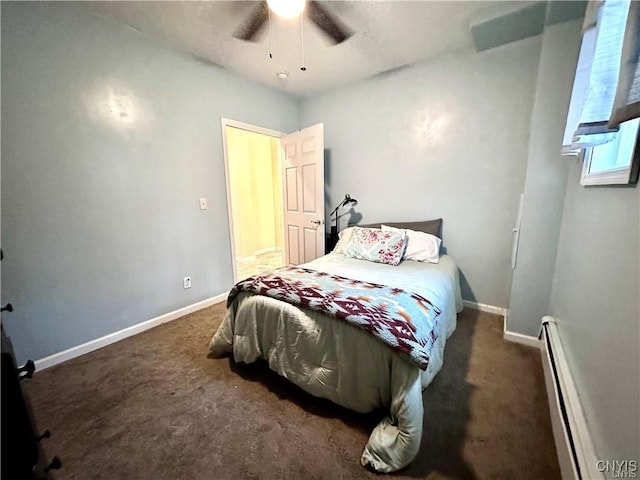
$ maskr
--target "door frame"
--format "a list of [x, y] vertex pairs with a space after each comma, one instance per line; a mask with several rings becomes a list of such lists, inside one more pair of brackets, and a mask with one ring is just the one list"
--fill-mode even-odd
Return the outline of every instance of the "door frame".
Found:
[[[227, 210], [232, 264], [233, 284], [237, 282], [237, 276], [235, 242], [232, 209], [231, 189], [229, 175], [229, 164], [226, 133], [226, 127], [232, 127], [251, 132], [278, 138], [279, 139], [283, 137], [285, 133], [250, 124], [221, 117], [221, 124], [223, 151], [225, 174], [225, 180], [227, 199]], [[281, 145], [278, 151], [281, 158]], [[280, 188], [282, 196], [282, 184]]]

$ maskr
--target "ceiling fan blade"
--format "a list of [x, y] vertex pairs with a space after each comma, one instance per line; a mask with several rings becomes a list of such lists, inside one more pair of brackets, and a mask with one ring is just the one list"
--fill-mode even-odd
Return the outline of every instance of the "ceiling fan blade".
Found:
[[261, 1], [246, 19], [234, 35], [236, 38], [247, 41], [257, 41], [257, 36], [264, 26], [268, 18], [268, 7], [266, 1]]
[[307, 1], [306, 11], [307, 15], [312, 22], [321, 29], [324, 33], [330, 37], [335, 44], [338, 44], [344, 41], [353, 35], [353, 32], [351, 31], [322, 5], [318, 1], [312, 0]]

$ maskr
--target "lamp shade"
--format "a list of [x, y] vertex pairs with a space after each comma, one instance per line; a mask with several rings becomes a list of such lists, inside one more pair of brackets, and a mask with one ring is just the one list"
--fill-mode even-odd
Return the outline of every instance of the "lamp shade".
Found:
[[343, 200], [337, 205], [331, 213], [330, 215], [332, 215], [336, 214], [336, 217], [339, 209], [344, 206], [351, 205], [349, 206], [354, 206], [358, 203], [356, 199], [352, 198], [349, 194], [345, 194], [345, 196]]
[[347, 206], [349, 205], [354, 206], [358, 204], [358, 201], [355, 199], [351, 198], [349, 194], [346, 194], [343, 202], [343, 206]]

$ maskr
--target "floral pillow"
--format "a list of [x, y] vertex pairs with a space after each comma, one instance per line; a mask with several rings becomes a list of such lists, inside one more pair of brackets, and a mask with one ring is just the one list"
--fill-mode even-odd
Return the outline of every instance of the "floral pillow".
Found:
[[349, 257], [397, 266], [402, 260], [406, 244], [406, 234], [404, 231], [392, 232], [369, 228], [353, 227], [351, 234], [343, 253]]

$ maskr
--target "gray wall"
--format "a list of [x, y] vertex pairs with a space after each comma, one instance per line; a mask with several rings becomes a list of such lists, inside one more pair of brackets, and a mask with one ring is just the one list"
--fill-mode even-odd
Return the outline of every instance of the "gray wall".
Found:
[[[523, 187], [528, 151], [531, 113], [535, 90], [541, 39], [536, 37], [480, 53], [464, 51], [422, 63], [413, 67], [302, 101], [300, 115], [303, 126], [322, 121], [325, 126], [326, 167], [328, 203], [327, 214], [347, 192], [359, 201], [356, 211], [362, 214], [362, 222], [416, 220], [444, 217], [444, 243], [461, 268], [464, 299], [507, 307], [511, 279], [510, 256], [512, 227], [515, 220], [519, 195]], [[425, 120], [429, 123], [431, 130], [424, 131]]]
[[557, 320], [561, 337], [582, 403], [599, 458], [605, 460], [638, 460], [640, 449], [640, 250], [639, 230], [640, 220], [640, 188], [584, 187], [579, 185], [581, 165], [574, 160], [569, 175], [549, 311]]
[[560, 151], [580, 45], [582, 19], [546, 27], [544, 30], [534, 105], [526, 175], [517, 264], [513, 273], [512, 286], [509, 302], [508, 330], [526, 335], [538, 336], [541, 318], [548, 313], [549, 298], [555, 263], [557, 245], [560, 227], [570, 159], [560, 156]]
[[595, 445], [598, 458], [605, 460], [637, 460], [640, 449], [640, 326], [640, 242], [639, 237], [640, 197], [638, 188], [586, 187], [579, 186], [581, 167], [580, 161], [559, 155], [579, 46], [581, 21], [574, 21], [545, 28], [544, 32], [525, 185], [525, 195], [518, 262], [514, 275], [509, 306], [509, 330], [528, 335], [538, 335], [541, 317], [550, 314], [557, 318], [561, 337]]
[[[134, 31], [87, 14], [71, 3], [2, 3], [2, 246], [5, 256], [2, 266], [2, 301], [13, 303], [16, 312], [3, 315], [3, 323], [11, 337], [19, 360], [38, 359], [227, 291], [232, 283], [220, 117], [226, 117], [282, 131], [292, 131], [298, 128], [298, 105], [294, 99], [242, 79], [151, 40]], [[129, 108], [128, 117], [119, 116], [110, 100]], [[182, 276], [190, 275], [194, 286], [189, 290], [182, 289]], [[207, 196], [209, 209], [200, 212], [197, 200]]]

